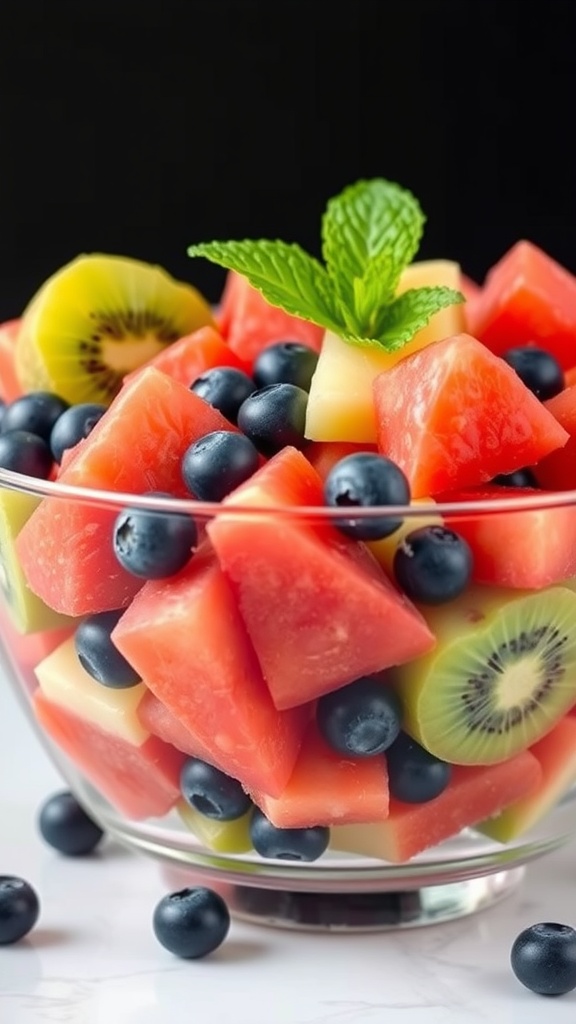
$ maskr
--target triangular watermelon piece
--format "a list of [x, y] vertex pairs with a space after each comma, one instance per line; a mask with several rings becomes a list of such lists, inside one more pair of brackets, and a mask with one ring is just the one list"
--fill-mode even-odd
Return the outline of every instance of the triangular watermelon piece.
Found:
[[564, 369], [569, 369], [576, 364], [576, 277], [536, 245], [526, 240], [520, 240], [508, 250], [489, 271], [479, 297], [472, 305], [468, 322], [470, 332], [495, 353], [501, 354], [511, 347], [527, 344], [535, 344], [544, 348], [556, 358]]
[[[155, 490], [189, 498], [181, 476], [181, 459], [188, 446], [196, 439], [213, 430], [237, 430], [224, 417], [181, 383], [153, 368], [147, 368], [123, 388], [87, 438], [77, 445], [58, 478], [59, 483], [80, 487], [139, 494]], [[112, 545], [113, 524], [119, 509], [99, 506], [95, 503], [49, 497], [42, 501], [19, 534], [16, 545], [20, 562], [30, 588], [52, 608], [69, 615], [76, 616], [124, 607], [142, 586], [142, 580], [124, 570], [115, 557]]]
[[[573, 578], [576, 574], [576, 508], [572, 505], [561, 505], [544, 509], [528, 507], [515, 511], [459, 516], [450, 516], [449, 524], [470, 546], [473, 556], [473, 578], [476, 582], [510, 588], [536, 590]], [[442, 503], [476, 503], [481, 507], [482, 502], [503, 500], [537, 499], [540, 492], [534, 488], [518, 488], [486, 485], [482, 487], [447, 492], [437, 496]]]
[[536, 791], [542, 777], [542, 771], [538, 760], [528, 751], [524, 751], [507, 761], [488, 766], [454, 766], [449, 784], [439, 796], [427, 802], [410, 804], [391, 798], [387, 818], [377, 824], [337, 826], [331, 832], [331, 846], [337, 850], [348, 851], [397, 863], [408, 861], [419, 853], [454, 836], [463, 829], [500, 812], [503, 808]]
[[319, 352], [324, 332], [321, 327], [291, 315], [279, 308], [270, 305], [257, 289], [252, 286], [245, 277], [234, 271], [228, 271], [219, 310], [216, 316], [219, 328], [226, 339], [230, 347], [243, 362], [250, 367], [263, 348], [278, 341], [296, 341], [304, 344]]
[[120, 619], [112, 634], [113, 641], [155, 695], [189, 733], [192, 741], [190, 748], [205, 752], [205, 759], [241, 782], [247, 789], [256, 788], [276, 795], [281, 792], [291, 774], [311, 712], [309, 708], [281, 712], [274, 707], [227, 580], [210, 549], [196, 554], [183, 571], [171, 579], [147, 582]]
[[22, 395], [22, 389], [15, 370], [15, 347], [21, 323], [20, 318], [0, 323], [0, 397], [7, 403]]
[[142, 726], [155, 736], [190, 756], [210, 762], [210, 755], [197, 738], [182, 723], [176, 715], [148, 689], [137, 707], [137, 717]]
[[[222, 512], [206, 527], [219, 560], [234, 587], [240, 609], [276, 707], [287, 708], [307, 702], [354, 679], [409, 660], [433, 648], [435, 641], [422, 616], [394, 587], [363, 544], [346, 538], [324, 520], [317, 526], [296, 510], [303, 505], [323, 505], [322, 480], [304, 456], [289, 446], [277, 454], [250, 479], [225, 500]], [[232, 506], [292, 508], [295, 514], [233, 515]]]
[[[223, 339], [219, 331], [210, 325], [206, 325], [172, 343], [164, 348], [146, 364], [146, 368], [152, 366], [179, 381], [188, 387], [202, 374], [212, 368], [223, 366], [245, 371], [245, 366]], [[124, 382], [125, 384], [143, 371], [141, 366], [126, 375]]]
[[320, 734], [316, 723], [312, 722], [308, 728], [293, 772], [285, 788], [278, 797], [252, 791], [251, 797], [271, 822], [278, 828], [306, 828], [321, 825], [336, 825], [382, 821], [387, 817], [389, 805], [388, 771], [384, 755], [357, 759], [332, 750]]
[[571, 490], [576, 488], [576, 388], [574, 384], [564, 388], [561, 392], [544, 403], [547, 409], [567, 432], [570, 436], [566, 445], [547, 456], [532, 469], [539, 485], [548, 490]]
[[434, 496], [443, 491], [477, 485], [537, 462], [546, 455], [566, 444], [569, 435], [521, 380], [510, 366], [470, 335], [460, 334], [432, 344], [408, 357], [378, 376], [374, 383], [374, 397], [378, 430], [378, 448], [404, 471], [409, 480], [413, 497]]
[[139, 746], [133, 745], [126, 740], [105, 731], [62, 706], [49, 700], [40, 689], [32, 697], [34, 715], [41, 729], [71, 761], [74, 765], [111, 804], [130, 819], [137, 820], [152, 817], [164, 817], [180, 799], [179, 775], [186, 756], [153, 735]]

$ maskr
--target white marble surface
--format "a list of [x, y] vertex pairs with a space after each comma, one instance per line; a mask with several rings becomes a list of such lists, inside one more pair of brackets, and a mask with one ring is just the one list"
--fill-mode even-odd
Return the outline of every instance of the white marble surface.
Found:
[[63, 785], [27, 727], [21, 711], [4, 687], [0, 692], [0, 873], [21, 874], [36, 887], [42, 902], [41, 918], [34, 932], [18, 945], [0, 948], [0, 1024], [306, 1024], [540, 1024], [545, 1014], [548, 1024], [575, 1024], [576, 992], [553, 1001], [537, 997], [520, 986], [509, 969], [509, 949], [520, 929], [539, 920], [558, 920], [576, 924], [576, 848], [572, 846], [530, 867], [523, 889], [499, 905], [467, 919], [414, 931], [365, 935], [314, 935], [261, 928], [234, 922], [228, 940], [211, 958], [193, 962], [178, 961], [155, 942], [150, 923], [153, 908], [166, 889], [154, 862], [108, 845], [98, 857], [77, 861], [64, 860], [43, 845], [35, 831], [35, 813], [41, 801]]

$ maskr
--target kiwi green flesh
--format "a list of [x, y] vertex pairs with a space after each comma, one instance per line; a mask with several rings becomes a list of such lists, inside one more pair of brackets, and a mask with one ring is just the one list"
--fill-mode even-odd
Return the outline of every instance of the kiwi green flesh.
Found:
[[242, 817], [231, 821], [220, 821], [208, 818], [190, 806], [184, 801], [180, 801], [176, 808], [181, 819], [188, 829], [207, 847], [216, 852], [235, 854], [248, 852], [253, 849], [250, 834], [251, 811], [246, 812]]
[[135, 368], [147, 362], [180, 337], [182, 332], [172, 323], [147, 310], [136, 312], [125, 310], [106, 314], [98, 312], [88, 314], [89, 323], [84, 334], [69, 335], [61, 339], [60, 354], [52, 359], [47, 370], [55, 390], [64, 396], [74, 395], [74, 401], [98, 401], [108, 405], [118, 392], [125, 376]]
[[160, 268], [122, 257], [96, 255], [79, 257], [45, 283], [25, 313], [17, 354], [18, 373], [25, 389], [50, 388], [70, 402], [95, 401], [108, 404], [118, 392], [126, 375], [145, 363], [179, 338], [212, 321], [211, 310], [201, 295], [193, 287], [173, 280]]
[[15, 547], [16, 537], [40, 500], [33, 496], [13, 491], [1, 490], [0, 495], [0, 596], [12, 623], [17, 631], [24, 634], [55, 628], [71, 623], [71, 619], [51, 609], [36, 595], [29, 588], [19, 562]]
[[404, 728], [433, 755], [456, 764], [490, 764], [505, 760], [527, 748], [548, 732], [559, 718], [576, 703], [576, 594], [566, 588], [556, 587], [506, 602], [477, 625], [472, 624], [451, 641], [444, 639], [431, 654], [406, 667], [401, 674], [399, 690], [405, 713]]

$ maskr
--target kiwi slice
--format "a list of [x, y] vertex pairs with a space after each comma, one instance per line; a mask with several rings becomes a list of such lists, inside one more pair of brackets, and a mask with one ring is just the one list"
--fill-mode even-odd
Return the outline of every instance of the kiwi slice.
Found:
[[234, 854], [249, 852], [253, 849], [250, 834], [251, 809], [239, 818], [231, 821], [220, 821], [204, 816], [184, 801], [180, 801], [175, 807], [181, 819], [186, 826], [207, 848], [216, 852]]
[[109, 404], [122, 385], [124, 376], [148, 361], [169, 344], [203, 326], [214, 323], [211, 308], [198, 291], [189, 285], [175, 281], [162, 268], [123, 257], [91, 254], [81, 256], [65, 266], [45, 282], [25, 310], [15, 350], [16, 371], [23, 390], [51, 390], [71, 403], [94, 402]]
[[404, 729], [434, 755], [453, 764], [474, 765], [492, 764], [509, 759], [541, 738], [576, 701], [576, 594], [562, 586], [543, 591], [523, 593], [476, 587], [462, 598], [424, 614], [437, 638], [437, 647], [430, 653], [398, 670], [398, 691], [404, 707]]
[[73, 623], [72, 619], [53, 610], [31, 591], [23, 574], [15, 548], [15, 541], [21, 529], [41, 499], [17, 491], [0, 490], [0, 595], [16, 630], [23, 634], [56, 628]]

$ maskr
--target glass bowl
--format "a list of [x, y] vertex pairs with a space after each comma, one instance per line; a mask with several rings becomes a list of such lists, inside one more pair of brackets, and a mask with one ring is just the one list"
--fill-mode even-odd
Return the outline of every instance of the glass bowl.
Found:
[[[78, 623], [94, 606], [118, 607], [118, 597], [105, 601], [110, 588], [119, 594], [111, 551], [114, 521], [125, 508], [151, 513], [192, 515], [205, 551], [215, 536], [214, 525], [241, 524], [238, 544], [253, 555], [252, 576], [259, 581], [269, 657], [271, 635], [284, 657], [291, 649], [295, 670], [310, 653], [309, 631], [326, 629], [326, 615], [297, 622], [296, 606], [310, 607], [311, 592], [320, 608], [328, 592], [346, 603], [352, 590], [338, 587], [341, 553], [318, 569], [298, 549], [304, 535], [313, 553], [323, 544], [362, 546], [337, 529], [343, 511], [318, 507], [225, 506], [167, 497], [89, 490], [0, 470], [0, 540], [3, 602], [0, 611], [1, 654], [5, 675], [22, 701], [30, 723], [76, 797], [109, 834], [130, 847], [158, 859], [169, 884], [189, 884], [196, 879], [222, 892], [234, 914], [264, 924], [327, 930], [371, 930], [427, 924], [469, 914], [510, 893], [521, 880], [525, 864], [569, 841], [576, 830], [575, 755], [550, 741], [539, 762], [533, 742], [531, 762], [538, 763], [539, 781], [521, 801], [539, 805], [520, 831], [503, 842], [475, 829], [474, 791], [448, 811], [440, 796], [430, 803], [441, 826], [440, 841], [396, 863], [338, 838], [317, 861], [306, 862], [212, 849], [186, 826], [175, 802], [161, 814], [142, 812], [140, 798], [151, 790], [141, 765], [134, 770], [109, 740], [120, 720], [112, 714], [87, 730], [73, 731], [88, 705], [77, 703], [73, 668], [50, 684], [35, 670], [68, 645]], [[483, 502], [429, 503], [386, 509], [346, 509], [346, 520], [365, 524], [400, 518], [401, 529], [373, 548], [370, 561], [380, 575], [391, 575], [392, 554], [404, 535], [423, 525], [438, 522], [468, 539], [481, 582], [474, 582], [455, 603], [470, 599], [472, 609], [452, 621], [449, 641], [477, 643], [489, 615], [528, 598], [538, 623], [553, 615], [559, 587], [568, 605], [576, 588], [576, 492], [512, 495]], [[39, 564], [51, 575], [52, 587], [80, 594], [78, 616], [60, 621], [44, 604], [30, 608], [29, 576], [37, 588]], [[515, 659], [510, 692], [525, 711], [530, 698], [522, 684], [543, 628], [532, 623], [522, 637], [506, 637]], [[205, 630], [188, 631], [184, 662], [180, 643], [177, 670], [193, 669], [205, 646], [227, 636], [226, 610], [214, 603]], [[359, 630], [355, 676], [377, 673], [379, 664], [364, 627], [375, 609], [356, 605], [348, 627]], [[552, 736], [557, 722], [569, 722], [576, 699], [576, 682], [549, 660], [553, 677], [562, 680], [562, 706], [538, 734]], [[128, 717], [134, 750], [141, 752], [151, 735], [149, 718], [143, 727], [138, 702], [116, 713], [125, 725]], [[109, 705], [129, 694], [148, 692], [146, 684], [126, 691], [103, 686], [84, 673]], [[37, 713], [39, 696], [67, 716], [68, 728], [54, 729], [51, 717]], [[418, 608], [433, 632], [454, 603]], [[114, 771], [121, 789], [138, 790], [139, 812], [133, 814], [115, 794]], [[278, 604], [278, 580], [269, 590], [276, 560], [282, 568], [289, 618]], [[572, 644], [576, 621], [561, 613], [560, 646]], [[51, 512], [41, 532], [30, 531], [38, 509]], [[122, 600], [125, 605], [144, 582], [132, 576]], [[421, 667], [423, 655], [403, 654], [404, 663]], [[112, 729], [99, 751], [93, 737]], [[342, 651], [352, 650], [355, 638], [348, 636]], [[337, 632], [330, 632], [330, 643], [343, 643]], [[516, 725], [513, 714], [507, 718], [509, 732]], [[313, 716], [314, 700], [311, 696], [307, 711]], [[157, 678], [145, 681], [156, 690]], [[399, 599], [395, 585], [387, 590]]]

